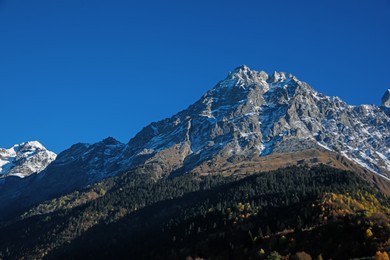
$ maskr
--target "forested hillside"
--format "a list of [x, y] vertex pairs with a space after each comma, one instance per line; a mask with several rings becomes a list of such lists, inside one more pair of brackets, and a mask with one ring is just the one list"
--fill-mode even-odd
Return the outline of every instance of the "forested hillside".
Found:
[[20, 220], [2, 225], [1, 231], [0, 249], [4, 258], [37, 257], [76, 259], [83, 258], [180, 259], [188, 256], [209, 259], [261, 259], [278, 254], [285, 256], [303, 251], [314, 257], [340, 259], [373, 256], [382, 250], [390, 250], [390, 219], [389, 200], [352, 172], [343, 171], [320, 165], [316, 167], [292, 167], [271, 172], [259, 173], [240, 179], [233, 177], [187, 175], [155, 182], [142, 175], [130, 173], [103, 181], [83, 192], [72, 194], [36, 207], [28, 212]]

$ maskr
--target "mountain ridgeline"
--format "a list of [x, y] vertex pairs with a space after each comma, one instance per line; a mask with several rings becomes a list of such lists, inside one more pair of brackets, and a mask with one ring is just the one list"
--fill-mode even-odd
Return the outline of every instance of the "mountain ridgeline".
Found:
[[[336, 97], [325, 96], [290, 74], [278, 72], [269, 75], [262, 71], [253, 71], [244, 65], [237, 68], [188, 108], [171, 117], [146, 126], [125, 145], [110, 137], [94, 144], [76, 144], [41, 164], [34, 158], [34, 165], [44, 165], [22, 175], [8, 173], [24, 167], [23, 160], [18, 164], [10, 164], [15, 149], [0, 150], [0, 161], [7, 173], [0, 177], [0, 258], [99, 258], [106, 257], [150, 259], [183, 259], [188, 256], [210, 259], [263, 259], [273, 254], [294, 256], [302, 251], [311, 255], [337, 259], [370, 256], [390, 250], [389, 214], [390, 174], [390, 128], [389, 91], [382, 97], [382, 106], [369, 105], [351, 106]], [[356, 241], [348, 242], [354, 236]]]

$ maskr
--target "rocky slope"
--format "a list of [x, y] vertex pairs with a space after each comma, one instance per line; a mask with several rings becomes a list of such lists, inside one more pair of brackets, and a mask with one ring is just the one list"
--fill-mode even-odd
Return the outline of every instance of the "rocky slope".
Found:
[[48, 175], [53, 175], [57, 171], [60, 175], [65, 169], [77, 178], [76, 175], [86, 175], [88, 182], [94, 182], [106, 177], [109, 177], [120, 170], [117, 166], [118, 156], [122, 151], [125, 145], [111, 137], [108, 137], [100, 142], [92, 144], [79, 143], [60, 153], [57, 158], [45, 171], [41, 173], [41, 177]]
[[152, 169], [161, 176], [173, 173], [184, 173], [207, 161], [211, 162], [217, 158], [223, 158], [229, 161], [249, 160], [276, 153], [284, 153], [300, 151], [313, 148], [329, 150], [340, 154], [384, 178], [389, 180], [390, 160], [389, 118], [386, 106], [379, 107], [372, 105], [350, 106], [337, 97], [329, 97], [317, 92], [291, 74], [276, 72], [270, 75], [262, 71], [254, 71], [245, 66], [237, 68], [198, 101], [187, 109], [172, 117], [147, 126], [128, 143], [120, 158], [121, 166], [130, 168], [141, 164], [143, 168]]
[[79, 143], [60, 153], [54, 161], [38, 174], [28, 176], [22, 179], [18, 178], [4, 178], [0, 188], [0, 219], [8, 217], [18, 213], [21, 209], [25, 209], [35, 204], [75, 190], [81, 189], [104, 178], [106, 178], [117, 172], [115, 167], [116, 161], [116, 157], [123, 149], [124, 145], [112, 138], [107, 138], [102, 141], [92, 145]]
[[45, 169], [56, 157], [56, 154], [48, 150], [37, 141], [31, 141], [15, 145], [8, 149], [0, 148], [0, 178], [4, 179], [5, 177], [10, 176], [16, 176], [22, 178], [26, 177], [34, 173], [38, 173]]

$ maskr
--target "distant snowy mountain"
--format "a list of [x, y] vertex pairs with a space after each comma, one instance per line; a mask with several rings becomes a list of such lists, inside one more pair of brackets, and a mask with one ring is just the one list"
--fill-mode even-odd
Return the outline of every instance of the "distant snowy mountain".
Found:
[[0, 178], [4, 178], [8, 176], [16, 176], [22, 178], [26, 177], [34, 173], [40, 172], [46, 168], [56, 157], [56, 154], [52, 152], [47, 150], [43, 145], [36, 141], [31, 141], [15, 145], [8, 149], [0, 148]]

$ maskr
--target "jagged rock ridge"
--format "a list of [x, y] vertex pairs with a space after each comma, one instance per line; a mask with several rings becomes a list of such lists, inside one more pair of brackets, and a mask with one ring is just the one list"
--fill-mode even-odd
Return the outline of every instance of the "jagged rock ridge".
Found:
[[245, 65], [237, 68], [198, 101], [185, 110], [170, 118], [148, 125], [129, 142], [120, 157], [121, 166], [130, 168], [140, 165], [151, 167], [162, 175], [170, 173], [179, 169], [184, 173], [203, 162], [218, 156], [228, 159], [238, 158], [247, 159], [279, 152], [292, 152], [315, 147], [337, 152], [366, 168], [388, 179], [390, 167], [389, 117], [383, 107], [372, 105], [350, 106], [339, 98], [326, 96], [317, 92], [291, 74], [276, 72], [270, 75], [262, 71], [252, 71]]

